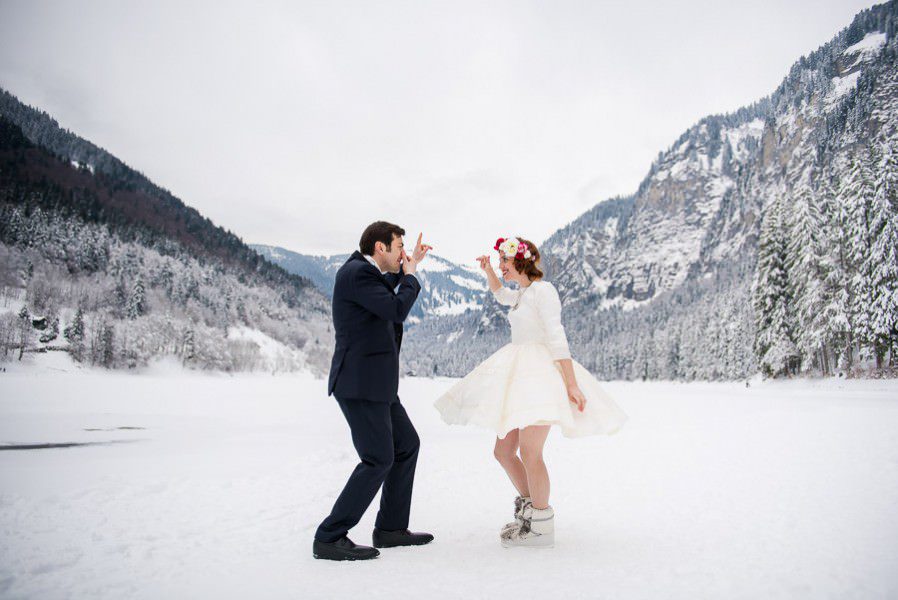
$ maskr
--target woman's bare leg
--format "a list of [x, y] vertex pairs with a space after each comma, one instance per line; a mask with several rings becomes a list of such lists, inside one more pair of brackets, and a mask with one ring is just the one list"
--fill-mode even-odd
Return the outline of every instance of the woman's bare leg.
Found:
[[534, 509], [547, 509], [550, 489], [548, 472], [543, 459], [543, 449], [550, 429], [550, 425], [534, 425], [520, 429], [519, 442], [522, 462], [527, 476], [528, 486]]
[[511, 481], [521, 496], [529, 496], [528, 477], [523, 463], [517, 454], [519, 434], [519, 430], [515, 429], [508, 433], [504, 439], [497, 438], [494, 449], [494, 456], [504, 469], [508, 475]]

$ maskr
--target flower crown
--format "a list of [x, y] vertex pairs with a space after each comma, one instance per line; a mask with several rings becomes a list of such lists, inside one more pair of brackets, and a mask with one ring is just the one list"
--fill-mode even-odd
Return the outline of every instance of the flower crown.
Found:
[[503, 253], [507, 256], [513, 256], [518, 259], [525, 259], [534, 260], [535, 257], [526, 243], [515, 238], [499, 238], [493, 248]]

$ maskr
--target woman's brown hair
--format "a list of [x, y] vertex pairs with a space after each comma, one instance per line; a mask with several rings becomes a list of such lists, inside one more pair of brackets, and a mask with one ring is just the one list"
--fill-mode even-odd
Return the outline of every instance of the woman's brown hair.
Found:
[[545, 275], [538, 267], [541, 257], [538, 248], [529, 240], [516, 236], [516, 239], [526, 245], [532, 256], [526, 259], [522, 258], [514, 257], [514, 265], [517, 272], [525, 274], [530, 281], [541, 280]]

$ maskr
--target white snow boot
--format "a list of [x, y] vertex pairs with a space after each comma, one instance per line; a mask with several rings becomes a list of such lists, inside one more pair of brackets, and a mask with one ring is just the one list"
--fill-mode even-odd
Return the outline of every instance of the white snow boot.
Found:
[[531, 498], [528, 496], [522, 496], [518, 495], [514, 501], [515, 510], [514, 511], [514, 521], [507, 523], [500, 531], [500, 536], [506, 532], [520, 527], [523, 522], [523, 510], [525, 506], [532, 504]]
[[554, 546], [554, 512], [551, 505], [544, 509], [536, 509], [529, 503], [523, 510], [521, 526], [502, 533], [499, 538], [503, 547], [532, 547], [549, 548]]

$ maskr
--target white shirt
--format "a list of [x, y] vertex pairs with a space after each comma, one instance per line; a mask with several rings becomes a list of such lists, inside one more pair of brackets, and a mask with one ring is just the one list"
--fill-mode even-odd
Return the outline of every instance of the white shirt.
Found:
[[376, 267], [381, 273], [382, 274], [386, 274], [387, 272], [380, 269], [379, 265], [375, 261], [372, 256], [367, 255], [363, 254], [363, 255], [367, 261]]
[[507, 313], [511, 327], [512, 343], [543, 343], [548, 347], [554, 361], [571, 358], [568, 342], [561, 321], [561, 304], [559, 294], [553, 284], [544, 280], [532, 281], [528, 287], [513, 290], [504, 286], [492, 292], [494, 296], [500, 304], [514, 307]]

